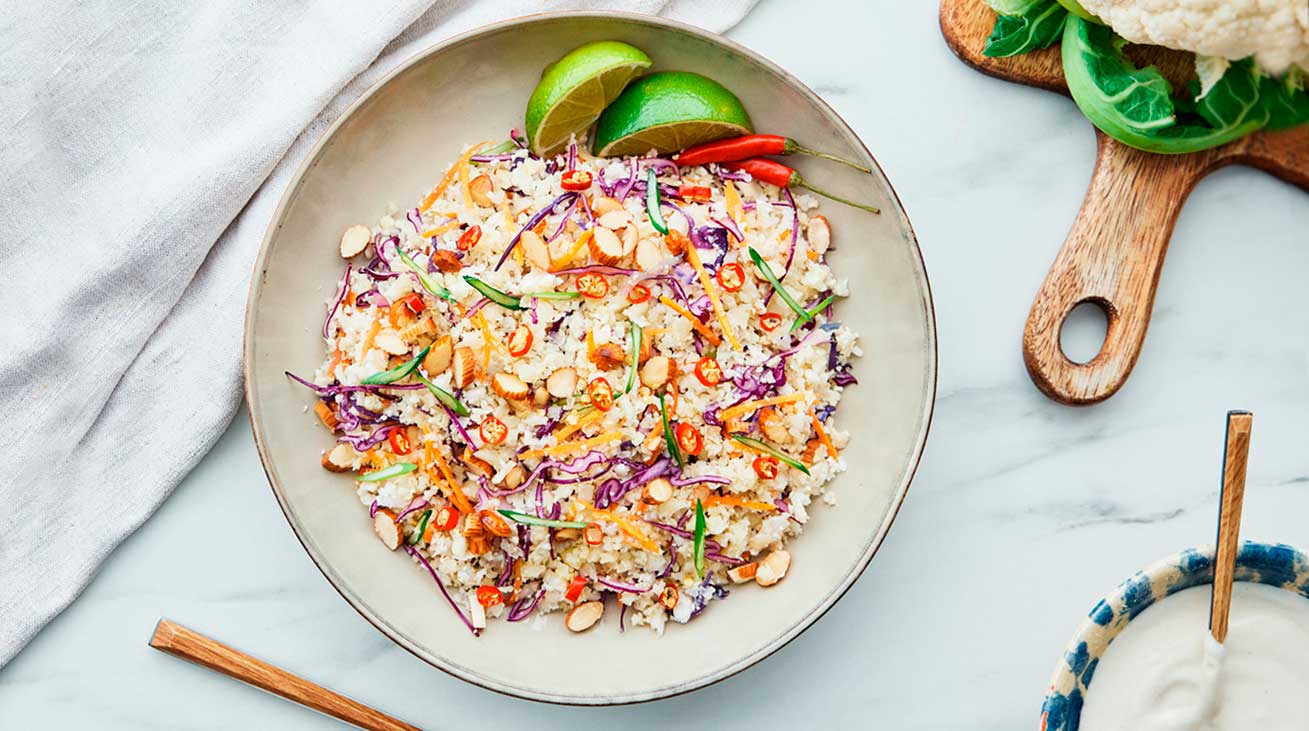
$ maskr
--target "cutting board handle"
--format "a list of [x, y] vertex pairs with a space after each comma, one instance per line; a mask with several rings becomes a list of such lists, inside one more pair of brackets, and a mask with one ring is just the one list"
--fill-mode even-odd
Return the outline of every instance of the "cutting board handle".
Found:
[[[1117, 142], [1097, 131], [1097, 159], [1087, 195], [1070, 233], [1035, 298], [1022, 338], [1025, 364], [1035, 384], [1052, 399], [1068, 405], [1090, 405], [1110, 397], [1123, 385], [1138, 359], [1147, 330], [1163, 262], [1176, 221], [1188, 194], [1213, 164], [1207, 155], [1166, 156], [1141, 152]], [[1061, 329], [1070, 312], [1084, 301], [1096, 304], [1104, 311], [1108, 322], [1105, 340], [1098, 354], [1087, 363], [1075, 363], [1064, 354], [1060, 342]]]

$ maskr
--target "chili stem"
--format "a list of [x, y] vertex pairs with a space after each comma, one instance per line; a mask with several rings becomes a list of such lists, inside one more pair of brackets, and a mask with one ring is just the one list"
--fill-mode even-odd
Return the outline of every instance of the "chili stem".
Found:
[[797, 173], [793, 172], [791, 176], [790, 184], [796, 186], [800, 187], [827, 198], [874, 214], [880, 214], [881, 212], [879, 208], [869, 205], [859, 203], [846, 199], [814, 186], [804, 179]]
[[843, 164], [867, 174], [872, 173], [871, 169], [858, 164], [852, 161], [848, 160], [829, 154], [813, 150], [793, 143], [789, 145], [790, 151], [797, 153], [819, 158], [829, 160]]

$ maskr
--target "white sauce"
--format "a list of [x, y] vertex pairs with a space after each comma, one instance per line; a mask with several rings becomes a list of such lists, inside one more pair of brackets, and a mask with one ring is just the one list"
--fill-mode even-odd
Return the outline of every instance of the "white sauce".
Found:
[[1207, 630], [1211, 587], [1207, 585], [1184, 590], [1150, 607], [1131, 621], [1106, 649], [1092, 677], [1081, 715], [1080, 731], [1303, 731], [1309, 727], [1309, 599], [1279, 588], [1246, 582], [1235, 582], [1228, 636], [1224, 646], [1214, 642]]

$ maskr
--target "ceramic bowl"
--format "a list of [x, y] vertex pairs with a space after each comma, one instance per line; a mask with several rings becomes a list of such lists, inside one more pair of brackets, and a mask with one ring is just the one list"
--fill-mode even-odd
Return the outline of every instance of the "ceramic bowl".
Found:
[[[783, 646], [816, 620], [850, 587], [880, 545], [908, 488], [927, 434], [937, 381], [935, 329], [928, 281], [912, 229], [888, 181], [856, 135], [818, 96], [780, 68], [735, 43], [692, 27], [646, 16], [606, 13], [537, 15], [484, 27], [423, 51], [370, 90], [328, 130], [294, 176], [274, 216], [257, 259], [246, 319], [245, 356], [247, 399], [256, 443], [274, 493], [296, 535], [325, 576], [360, 614], [397, 643], [438, 668], [487, 688], [526, 698], [577, 705], [643, 701], [691, 690], [738, 672]], [[836, 419], [854, 434], [845, 456], [850, 468], [833, 486], [840, 508], [816, 505], [808, 530], [790, 546], [795, 562], [785, 581], [769, 589], [741, 586], [687, 626], [674, 626], [661, 637], [642, 629], [618, 634], [616, 611], [584, 635], [569, 634], [557, 614], [537, 630], [531, 624], [496, 622], [479, 638], [472, 638], [444, 603], [428, 575], [403, 554], [381, 549], [347, 476], [330, 474], [319, 466], [319, 453], [333, 441], [306, 409], [313, 397], [282, 372], [311, 373], [324, 356], [320, 322], [342, 271], [336, 243], [345, 225], [376, 220], [385, 205], [420, 199], [465, 145], [521, 128], [525, 104], [544, 66], [579, 44], [598, 39], [621, 39], [644, 49], [660, 68], [677, 68], [707, 74], [739, 94], [759, 130], [778, 132], [875, 168], [871, 176], [816, 159], [794, 163], [807, 178], [883, 209], [879, 217], [833, 203], [823, 207], [834, 231], [833, 267], [852, 282], [852, 295], [837, 311], [859, 334], [866, 355], [853, 366], [860, 385], [848, 389]], [[587, 663], [560, 663], [563, 657], [588, 657]]]
[[[1130, 621], [1151, 605], [1179, 591], [1213, 582], [1213, 547], [1187, 550], [1153, 564], [1124, 581], [1114, 592], [1096, 604], [1078, 629], [1058, 664], [1042, 709], [1042, 731], [1075, 731], [1079, 728], [1082, 706], [1099, 660], [1113, 640]], [[1309, 598], [1309, 557], [1288, 546], [1245, 542], [1239, 549], [1234, 580], [1260, 583], [1280, 587]]]

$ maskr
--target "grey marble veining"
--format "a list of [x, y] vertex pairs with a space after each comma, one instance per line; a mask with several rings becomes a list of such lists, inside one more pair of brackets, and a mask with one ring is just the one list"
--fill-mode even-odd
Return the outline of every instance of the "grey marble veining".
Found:
[[[730, 680], [684, 697], [635, 707], [591, 710], [549, 707], [500, 697], [449, 677], [416, 660], [371, 628], [323, 580], [286, 527], [261, 473], [244, 415], [162, 509], [112, 557], [81, 598], [0, 673], [0, 729], [334, 729], [335, 722], [146, 648], [156, 618], [168, 616], [427, 728], [475, 728], [489, 722], [504, 728], [570, 728], [583, 721], [636, 729], [688, 723], [707, 728], [801, 728], [848, 723], [871, 728], [1005, 730], [1036, 727], [1042, 693], [1064, 642], [1097, 597], [1142, 565], [1213, 535], [1224, 410], [1238, 406], [1256, 411], [1244, 536], [1309, 548], [1309, 314], [1303, 281], [1309, 270], [1309, 195], [1259, 172], [1233, 167], [1201, 183], [1178, 223], [1144, 354], [1127, 387], [1107, 403], [1086, 410], [1056, 406], [1032, 388], [1021, 363], [1019, 339], [1030, 301], [1081, 203], [1095, 151], [1090, 127], [1067, 99], [985, 78], [954, 60], [940, 40], [933, 0], [853, 2], [765, 0], [731, 36], [783, 65], [823, 94], [867, 142], [893, 181], [917, 230], [933, 283], [940, 334], [940, 397], [925, 460], [889, 538], [862, 579], [823, 620], [775, 656]], [[52, 515], [50, 540], [69, 540]]]

